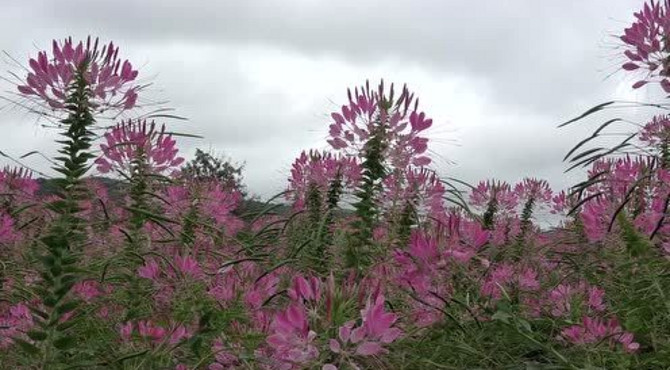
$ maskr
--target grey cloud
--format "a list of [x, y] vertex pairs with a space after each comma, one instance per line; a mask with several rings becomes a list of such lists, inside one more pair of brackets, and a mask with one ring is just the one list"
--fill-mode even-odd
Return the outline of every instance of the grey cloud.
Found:
[[296, 50], [311, 55], [320, 53], [342, 57], [354, 62], [392, 58], [410, 63], [415, 61], [439, 72], [445, 71], [487, 77], [498, 92], [500, 101], [526, 109], [545, 111], [572, 105], [586, 94], [593, 96], [600, 92], [597, 87], [604, 75], [597, 72], [605, 64], [600, 55], [608, 53], [601, 42], [607, 38], [607, 30], [624, 25], [613, 20], [630, 20], [637, 1], [544, 2], [528, 1], [351, 1], [324, 2], [307, 0], [297, 1], [140, 1], [91, 2], [74, 0], [44, 9], [55, 14], [60, 22], [70, 23], [93, 30], [104, 27], [125, 38], [159, 42], [171, 39], [205, 41], [215, 44], [247, 44], [252, 43]]
[[[182, 140], [184, 153], [192, 153], [195, 147], [213, 147], [247, 163], [247, 179], [253, 191], [267, 195], [282, 187], [293, 157], [302, 149], [323, 148], [329, 110], [344, 100], [344, 89], [371, 70], [415, 87], [427, 75], [444, 81], [462, 80], [461, 85], [435, 84], [430, 92], [415, 88], [436, 121], [438, 166], [442, 173], [462, 176], [471, 181], [494, 176], [513, 182], [526, 175], [546, 177], [556, 186], [567, 186], [570, 178], [563, 175], [562, 155], [588, 131], [584, 129], [561, 132], [555, 129], [556, 124], [597, 103], [611, 98], [622, 76], [603, 81], [609, 71], [616, 69], [615, 50], [608, 49], [609, 33], [621, 32], [642, 1], [467, 1], [338, 1], [296, 0], [290, 1], [128, 0], [106, 1], [63, 0], [17, 2], [7, 7], [0, 27], [2, 48], [19, 57], [35, 52], [33, 43], [48, 48], [50, 38], [92, 33], [119, 43], [148, 76], [156, 75], [150, 99], [169, 99], [177, 114], [190, 118], [190, 122], [172, 122], [173, 130], [205, 135], [205, 140]], [[248, 66], [252, 58], [274, 58], [282, 54], [312, 62], [338, 61], [356, 72], [356, 76], [343, 75], [342, 85], [336, 94], [297, 72], [295, 84], [266, 87]], [[439, 124], [473, 98], [479, 100], [471, 116], [462, 113], [449, 119], [460, 129], [453, 133], [441, 131]], [[300, 92], [310, 99], [302, 106], [294, 106], [297, 85], [309, 88]], [[23, 147], [37, 145], [29, 139], [34, 130], [20, 134]], [[0, 137], [0, 145], [18, 150], [19, 145]], [[31, 27], [27, 28], [21, 19], [29, 16]], [[460, 146], [440, 142], [455, 139]], [[334, 73], [324, 66], [322, 75]], [[41, 133], [40, 144], [50, 134]], [[445, 160], [455, 160], [456, 165], [446, 165]], [[249, 46], [259, 51], [247, 53]], [[325, 104], [331, 97], [335, 104]]]

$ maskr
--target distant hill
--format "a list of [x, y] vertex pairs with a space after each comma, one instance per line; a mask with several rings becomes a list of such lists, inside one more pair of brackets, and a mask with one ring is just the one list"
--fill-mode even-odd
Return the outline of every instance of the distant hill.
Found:
[[[276, 214], [290, 214], [292, 210], [290, 206], [284, 203], [278, 202], [268, 203], [252, 198], [250, 199], [244, 199], [239, 207], [233, 212], [237, 215], [254, 214], [271, 208], [271, 213]], [[122, 180], [98, 176], [88, 177], [97, 181], [105, 186], [112, 199], [120, 199], [126, 192], [127, 183]], [[57, 188], [53, 179], [38, 178], [36, 180], [40, 187], [38, 191], [38, 195], [52, 195], [56, 193]]]

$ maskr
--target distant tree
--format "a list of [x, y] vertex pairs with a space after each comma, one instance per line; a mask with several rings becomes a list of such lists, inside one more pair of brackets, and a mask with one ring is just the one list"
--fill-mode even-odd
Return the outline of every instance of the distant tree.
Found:
[[196, 148], [195, 158], [185, 164], [181, 169], [181, 177], [202, 180], [215, 180], [220, 182], [228, 189], [236, 189], [244, 193], [243, 177], [242, 172], [245, 166], [235, 163], [231, 163], [231, 159], [215, 155], [210, 152], [205, 152]]

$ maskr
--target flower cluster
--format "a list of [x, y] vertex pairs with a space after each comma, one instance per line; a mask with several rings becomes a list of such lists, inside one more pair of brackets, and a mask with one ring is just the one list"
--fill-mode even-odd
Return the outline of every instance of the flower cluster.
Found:
[[394, 168], [405, 168], [409, 166], [426, 166], [432, 161], [426, 155], [428, 139], [421, 135], [424, 131], [432, 126], [432, 119], [427, 118], [425, 112], [418, 112], [418, 99], [414, 100], [414, 95], [405, 86], [395, 101], [393, 85], [387, 93], [382, 82], [376, 91], [371, 89], [369, 84], [348, 91], [349, 104], [342, 106], [341, 111], [332, 113], [333, 122], [330, 126], [328, 143], [337, 151], [353, 154], [360, 153], [368, 140], [375, 135], [381, 135], [386, 143], [384, 158], [388, 159]]
[[109, 132], [104, 135], [105, 143], [101, 144], [102, 156], [95, 161], [98, 171], [105, 173], [115, 170], [127, 175], [136, 170], [136, 166], [140, 163], [148, 167], [143, 170], [153, 174], [158, 174], [175, 169], [184, 162], [183, 158], [177, 156], [178, 151], [176, 143], [171, 134], [165, 132], [165, 124], [157, 128], [155, 122], [129, 120], [118, 124]]
[[62, 41], [53, 40], [51, 56], [45, 51], [39, 52], [36, 59], [30, 59], [29, 64], [30, 70], [26, 78], [25, 83], [18, 86], [19, 92], [26, 98], [45, 103], [51, 108], [55, 110], [63, 109], [67, 107], [71, 86], [78, 73], [82, 73], [91, 95], [91, 105], [99, 112], [110, 110], [117, 110], [121, 111], [133, 108], [137, 103], [139, 86], [132, 84], [138, 74], [130, 62], [119, 58], [119, 48], [112, 43], [99, 47], [98, 39], [93, 40], [89, 37], [84, 44], [83, 40], [76, 44], [69, 38]]
[[633, 84], [633, 88], [639, 88], [651, 82], [659, 83], [666, 93], [670, 93], [670, 66], [668, 62], [668, 37], [670, 33], [670, 15], [669, 10], [670, 4], [667, 0], [653, 1], [644, 4], [643, 9], [635, 14], [636, 22], [629, 27], [620, 38], [624, 42], [626, 49], [624, 53], [627, 60], [621, 67], [627, 71], [646, 70], [646, 75], [640, 80]]

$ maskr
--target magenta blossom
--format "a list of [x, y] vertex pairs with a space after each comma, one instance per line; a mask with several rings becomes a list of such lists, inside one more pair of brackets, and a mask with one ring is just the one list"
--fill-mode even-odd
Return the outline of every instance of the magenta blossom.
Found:
[[487, 206], [492, 201], [496, 202], [497, 209], [504, 210], [512, 210], [518, 205], [518, 195], [514, 192], [508, 183], [499, 181], [490, 180], [488, 181], [481, 181], [472, 191], [470, 195], [470, 202], [475, 206], [483, 208]]
[[305, 308], [301, 304], [294, 303], [284, 311], [277, 313], [271, 325], [271, 333], [267, 338], [267, 342], [271, 347], [273, 359], [284, 366], [279, 368], [286, 369], [303, 368], [319, 357], [319, 351], [313, 342], [318, 334], [312, 330], [310, 330]]
[[644, 4], [643, 9], [635, 14], [636, 21], [628, 28], [620, 38], [624, 42], [626, 62], [621, 66], [624, 70], [629, 71], [644, 70], [644, 76], [638, 81], [634, 83], [633, 88], [639, 88], [650, 82], [659, 83], [666, 93], [670, 93], [670, 66], [668, 62], [670, 46], [668, 42], [670, 34], [670, 4], [669, 0], [653, 1]]
[[95, 161], [98, 171], [105, 173], [115, 170], [127, 175], [137, 171], [138, 162], [145, 166], [142, 170], [151, 174], [158, 174], [168, 171], [173, 171], [184, 162], [183, 158], [177, 156], [178, 151], [176, 143], [171, 134], [165, 131], [165, 124], [158, 128], [154, 122], [128, 120], [118, 124], [109, 132], [104, 135], [105, 143], [101, 144], [102, 156]]
[[12, 338], [18, 337], [24, 339], [28, 339], [23, 337], [25, 332], [32, 328], [34, 324], [32, 315], [28, 307], [23, 302], [9, 307], [6, 311], [0, 311], [0, 349], [1, 349], [11, 346], [14, 342]]
[[309, 191], [314, 187], [319, 191], [323, 200], [325, 200], [327, 192], [333, 181], [340, 180], [343, 190], [357, 188], [361, 175], [361, 169], [354, 157], [347, 157], [326, 152], [311, 151], [307, 152], [303, 151], [295, 161], [292, 166], [287, 195], [287, 198], [294, 202], [294, 207], [301, 210], [305, 205], [305, 200]]
[[578, 345], [597, 344], [605, 340], [611, 344], [620, 343], [626, 352], [636, 352], [639, 348], [639, 344], [633, 341], [633, 334], [628, 332], [624, 332], [615, 318], [610, 319], [606, 321], [596, 318], [584, 316], [581, 325], [573, 325], [562, 330], [561, 337], [568, 342]]
[[178, 272], [182, 275], [186, 277], [187, 276], [195, 278], [202, 276], [202, 271], [197, 260], [193, 256], [187, 255], [175, 255], [174, 258], [173, 263]]
[[83, 68], [83, 75], [91, 94], [90, 104], [98, 112], [113, 110], [121, 111], [131, 109], [136, 105], [139, 86], [132, 84], [138, 74], [129, 61], [120, 59], [118, 55], [120, 49], [111, 42], [99, 49], [98, 39], [93, 40], [89, 37], [85, 43], [80, 41], [76, 46], [70, 37], [61, 42], [54, 40], [52, 44], [52, 51], [51, 55], [44, 51], [39, 52], [36, 59], [30, 59], [29, 64], [30, 70], [23, 84], [18, 86], [19, 92], [25, 97], [34, 101], [40, 105], [45, 102], [53, 110], [60, 110], [66, 107], [70, 87], [74, 81], [77, 72]]
[[305, 277], [299, 275], [294, 277], [292, 286], [288, 290], [288, 294], [291, 299], [298, 302], [307, 301], [318, 301], [321, 299], [320, 286], [320, 281], [318, 278], [314, 277], [305, 278]]
[[552, 198], [552, 191], [547, 181], [531, 178], [525, 178], [523, 181], [515, 185], [514, 191], [519, 199], [520, 200], [525, 202], [531, 200], [536, 204], [549, 203]]
[[349, 105], [343, 105], [340, 112], [334, 112], [331, 116], [334, 122], [330, 126], [328, 143], [337, 151], [358, 155], [370, 137], [383, 125], [385, 132], [383, 136], [387, 143], [383, 157], [389, 160], [392, 167], [405, 169], [409, 166], [426, 166], [432, 161], [426, 155], [428, 139], [421, 134], [432, 125], [432, 120], [426, 117], [426, 113], [418, 111], [418, 100], [405, 86], [395, 101], [393, 85], [387, 93], [382, 82], [377, 90], [371, 90], [369, 84], [348, 91]]
[[[364, 357], [380, 355], [389, 352], [384, 346], [397, 340], [402, 334], [401, 330], [393, 326], [397, 319], [397, 315], [386, 311], [384, 306], [385, 302], [384, 296], [380, 294], [373, 300], [369, 298], [366, 307], [361, 311], [362, 325], [355, 327], [354, 321], [349, 321], [339, 328], [338, 333], [338, 339], [329, 339], [329, 348], [333, 353], [341, 355], [343, 359], [351, 358], [351, 355]], [[323, 368], [334, 368], [334, 365], [329, 364]], [[350, 362], [356, 369], [356, 365]]]
[[152, 280], [156, 281], [160, 273], [160, 267], [158, 263], [153, 259], [147, 259], [143, 266], [139, 267], [137, 272], [139, 277]]
[[37, 181], [32, 178], [32, 172], [23, 168], [18, 168], [4, 167], [0, 173], [0, 190], [4, 196], [12, 196], [24, 199], [33, 197], [39, 189], [39, 185]]

